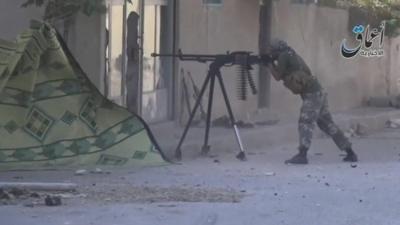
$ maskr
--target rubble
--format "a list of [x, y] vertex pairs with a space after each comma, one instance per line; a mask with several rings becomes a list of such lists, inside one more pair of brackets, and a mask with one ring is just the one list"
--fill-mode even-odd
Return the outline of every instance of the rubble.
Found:
[[[274, 125], [278, 123], [279, 119], [276, 113], [272, 113], [269, 109], [259, 109], [252, 113], [247, 113], [246, 118], [237, 121], [236, 124], [239, 128], [253, 128], [257, 126], [265, 126]], [[232, 126], [229, 118], [226, 114], [212, 121], [212, 126], [229, 128]]]
[[30, 197], [33, 198], [40, 198], [40, 195], [38, 193], [34, 192], [30, 194]]
[[274, 176], [277, 174], [274, 172], [265, 172], [264, 175], [267, 176]]
[[29, 191], [16, 188], [11, 188], [13, 189], [0, 189], [0, 205], [13, 205], [19, 203], [17, 202], [25, 201], [30, 198], [33, 193], [29, 193]]
[[88, 171], [84, 169], [79, 170], [75, 171], [75, 173], [73, 173], [77, 176], [80, 176], [85, 175], [89, 172]]
[[45, 199], [44, 202], [45, 200], [45, 205], [48, 206], [60, 206], [62, 204], [61, 197], [57, 196], [52, 196], [48, 195], [48, 197], [47, 195]]
[[11, 195], [2, 189], [0, 189], [0, 200], [10, 200], [11, 199]]
[[95, 174], [111, 174], [111, 172], [109, 171], [105, 171], [100, 168], [95, 168], [95, 169], [90, 171], [90, 173]]
[[231, 127], [230, 118], [229, 120], [228, 116], [224, 115], [224, 116], [217, 118], [212, 121], [212, 126], [219, 127]]
[[357, 136], [354, 129], [352, 128], [349, 129], [344, 132], [345, 137], [349, 138], [356, 137], [357, 137]]
[[[231, 128], [232, 127], [231, 122], [228, 116], [226, 115], [223, 116], [213, 120], [212, 122], [212, 126], [217, 127]], [[240, 120], [236, 122], [236, 125], [240, 128], [254, 128], [254, 124], [247, 122], [245, 122], [241, 120]]]
[[201, 188], [200, 184], [193, 187], [174, 186], [172, 187], [150, 186], [130, 186], [129, 189], [116, 187], [115, 189], [105, 190], [101, 190], [88, 188], [85, 192], [87, 194], [87, 198], [97, 201], [104, 202], [113, 202], [136, 203], [146, 203], [191, 202], [198, 202], [233, 203], [239, 202], [247, 195], [247, 191], [243, 192], [244, 189], [240, 190], [235, 190], [228, 188]]
[[357, 123], [356, 126], [355, 131], [356, 129], [356, 134], [359, 136], [364, 136], [368, 135], [368, 129], [367, 125], [361, 123]]
[[35, 204], [33, 202], [30, 202], [23, 204], [24, 207], [33, 208]]
[[33, 182], [0, 182], [0, 189], [9, 190], [10, 190], [14, 188], [25, 190], [34, 191], [72, 191], [76, 190], [77, 186], [77, 184], [73, 183], [53, 183]]
[[345, 131], [345, 136], [348, 138], [356, 137], [360, 137], [367, 136], [368, 134], [368, 128], [365, 124], [359, 123], [355, 123], [354, 125], [353, 123], [347, 131]]
[[86, 197], [86, 195], [81, 195], [76, 192], [77, 184], [67, 183], [26, 183], [4, 182], [0, 182], [0, 205], [13, 205], [20, 204], [27, 207], [31, 208], [37, 205], [41, 205], [56, 206], [61, 205], [61, 198], [68, 198], [68, 196], [75, 197]]
[[239, 120], [241, 121], [237, 121], [236, 124], [239, 128], [254, 128], [255, 126], [254, 124], [246, 122]]
[[263, 108], [261, 109], [257, 109], [255, 112], [247, 114], [247, 120], [250, 122], [259, 126], [263, 126], [274, 125], [278, 123], [279, 122], [279, 118], [277, 113], [270, 111], [272, 110], [267, 108]]
[[400, 119], [391, 119], [387, 121], [385, 125], [386, 125], [387, 128], [391, 128], [395, 129], [400, 128]]
[[98, 168], [94, 168], [96, 169], [90, 172], [92, 173], [97, 174], [103, 174], [104, 173], [102, 169]]
[[13, 188], [8, 192], [18, 198], [19, 197], [20, 197], [26, 194], [28, 191], [26, 190], [20, 189], [15, 187]]
[[373, 107], [384, 108], [391, 107], [396, 108], [400, 108], [400, 96], [381, 96], [379, 97], [372, 97], [370, 98], [365, 102], [367, 106]]

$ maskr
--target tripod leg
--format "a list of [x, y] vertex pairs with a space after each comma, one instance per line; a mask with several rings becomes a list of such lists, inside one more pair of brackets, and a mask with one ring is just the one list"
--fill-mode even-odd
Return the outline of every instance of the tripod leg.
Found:
[[204, 156], [210, 151], [210, 147], [208, 144], [209, 134], [211, 118], [212, 108], [213, 100], [215, 79], [215, 76], [212, 72], [211, 77], [211, 79], [209, 95], [208, 104], [206, 123], [205, 137], [204, 141], [204, 145], [203, 145], [201, 154]]
[[217, 74], [217, 75], [221, 88], [225, 102], [229, 115], [235, 133], [236, 139], [240, 148], [240, 152], [236, 157], [240, 160], [245, 161], [246, 159], [246, 157], [243, 146], [239, 131], [237, 127], [235, 119], [233, 113], [228, 96], [224, 85], [222, 77], [220, 73]]
[[211, 77], [210, 72], [209, 72], [204, 82], [200, 92], [193, 109], [190, 115], [189, 120], [185, 128], [178, 145], [175, 151], [175, 157], [179, 160], [181, 160], [182, 157], [181, 146], [186, 136], [194, 117], [197, 110], [201, 102], [201, 100], [203, 96], [207, 86], [209, 82]]

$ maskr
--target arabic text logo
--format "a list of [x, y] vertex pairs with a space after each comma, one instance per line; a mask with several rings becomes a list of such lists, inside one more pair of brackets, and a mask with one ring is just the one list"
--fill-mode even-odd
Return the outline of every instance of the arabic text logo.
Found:
[[364, 32], [364, 26], [360, 25], [356, 26], [353, 28], [353, 33], [358, 34]]
[[[385, 27], [385, 22], [383, 21], [379, 27], [380, 29], [375, 28], [371, 29], [369, 24], [365, 27], [361, 25], [354, 26], [352, 31], [356, 36], [356, 41], [360, 42], [356, 47], [352, 48], [347, 45], [347, 41], [348, 40], [344, 39], [341, 44], [341, 52], [342, 56], [346, 58], [350, 58], [354, 57], [358, 54], [361, 56], [369, 58], [370, 57], [380, 57], [384, 56], [384, 51], [383, 46]], [[379, 45], [376, 45], [378, 41]], [[379, 37], [379, 39], [375, 38]]]

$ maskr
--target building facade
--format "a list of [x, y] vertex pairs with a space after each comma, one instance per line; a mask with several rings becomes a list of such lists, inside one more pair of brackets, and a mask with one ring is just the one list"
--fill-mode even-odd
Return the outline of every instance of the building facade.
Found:
[[[78, 16], [67, 40], [68, 45], [94, 84], [111, 99], [122, 105], [137, 104], [134, 110], [150, 122], [156, 122], [172, 120], [184, 122], [187, 118], [187, 97], [192, 107], [194, 102], [192, 83], [200, 87], [208, 70], [208, 65], [196, 62], [181, 62], [177, 59], [169, 58], [155, 58], [150, 55], [154, 52], [163, 53], [175, 53], [179, 49], [188, 54], [223, 54], [229, 51], [248, 51], [258, 54], [263, 45], [263, 32], [267, 32], [273, 38], [283, 38], [304, 58], [329, 94], [329, 101], [334, 112], [347, 110], [361, 106], [368, 97], [394, 95], [399, 94], [400, 75], [396, 71], [400, 70], [399, 50], [400, 38], [385, 38], [385, 57], [344, 59], [340, 54], [340, 47], [343, 39], [354, 40], [354, 35], [349, 30], [350, 11], [346, 9], [320, 6], [309, 1], [229, 0], [132, 0], [130, 4], [125, 0], [107, 0], [108, 12], [105, 14], [88, 17], [82, 15]], [[222, 69], [224, 81], [235, 113], [239, 119], [246, 120], [261, 107], [267, 106], [283, 118], [296, 119], [301, 101], [274, 80], [266, 83], [265, 77], [270, 75], [256, 66], [252, 72], [261, 94], [248, 97], [247, 101], [239, 101], [237, 97], [238, 87], [236, 69], [231, 67]], [[0, 27], [2, 31], [1, 38], [11, 39], [28, 27], [29, 19], [40, 19], [43, 12], [40, 8], [21, 9], [22, 0], [0, 3]], [[226, 111], [221, 92], [216, 88], [213, 118], [226, 115]], [[270, 23], [263, 23], [259, 5], [269, 3], [272, 7], [267, 16]], [[185, 94], [183, 80], [187, 83], [189, 93]], [[132, 95], [137, 101], [132, 102], [127, 95]], [[202, 102], [206, 107], [207, 95]], [[271, 25], [265, 29], [265, 24]]]

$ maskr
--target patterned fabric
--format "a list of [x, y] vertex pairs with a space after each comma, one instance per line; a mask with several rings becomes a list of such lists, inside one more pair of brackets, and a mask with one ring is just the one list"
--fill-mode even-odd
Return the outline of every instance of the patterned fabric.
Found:
[[144, 166], [165, 164], [163, 155], [142, 119], [130, 113], [126, 109], [112, 103], [102, 96], [99, 92], [90, 82], [55, 31], [49, 25], [37, 22], [32, 22], [31, 29], [21, 34], [15, 42], [0, 40], [0, 170], [17, 169], [40, 169], [48, 167], [65, 166], [99, 165], [110, 166]]
[[318, 92], [314, 93], [302, 94], [303, 102], [301, 109], [298, 127], [300, 143], [299, 149], [309, 149], [311, 142], [314, 128], [316, 123], [321, 130], [332, 138], [335, 143], [341, 150], [345, 150], [351, 147], [351, 144], [344, 134], [333, 121], [333, 120], [328, 108], [327, 94], [322, 92]]
[[283, 80], [285, 86], [295, 94], [310, 93], [316, 92], [322, 89], [317, 79], [312, 74], [309, 68], [303, 59], [293, 50], [289, 51], [284, 51], [280, 52], [276, 60], [273, 65], [275, 70], [278, 74], [279, 78]]

